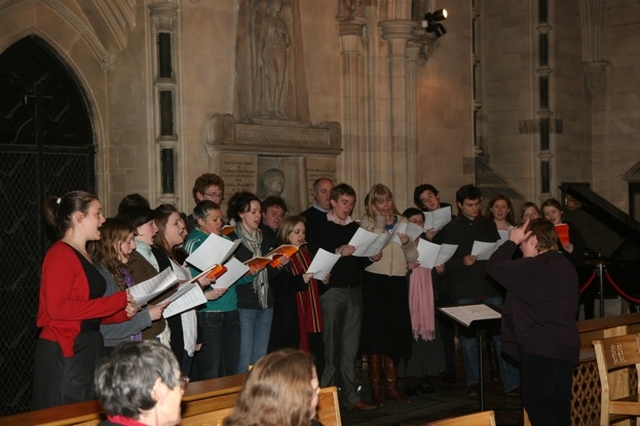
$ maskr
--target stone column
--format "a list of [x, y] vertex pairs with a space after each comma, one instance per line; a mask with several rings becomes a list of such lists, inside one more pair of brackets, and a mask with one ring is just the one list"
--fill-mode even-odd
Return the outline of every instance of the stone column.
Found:
[[350, 184], [358, 191], [365, 190], [369, 168], [366, 160], [368, 156], [365, 140], [365, 112], [364, 65], [363, 27], [366, 21], [361, 15], [362, 11], [351, 8], [346, 8], [341, 2], [338, 17], [340, 27], [342, 96], [342, 135], [343, 143], [342, 180]]
[[[407, 41], [413, 38], [412, 32], [416, 24], [413, 20], [395, 19], [382, 21], [378, 24], [382, 30], [382, 39], [387, 41], [388, 49], [387, 61], [388, 65], [389, 93], [389, 147], [382, 147], [384, 151], [388, 151], [390, 155], [380, 163], [380, 169], [373, 172], [374, 179], [388, 183], [395, 195], [395, 203], [399, 206], [412, 205], [407, 188], [414, 184], [408, 181], [408, 172], [411, 168], [409, 156], [412, 150], [409, 146], [407, 127], [411, 121], [408, 116], [411, 113], [407, 96], [408, 90], [416, 90], [408, 86]], [[380, 117], [382, 121], [386, 117]]]

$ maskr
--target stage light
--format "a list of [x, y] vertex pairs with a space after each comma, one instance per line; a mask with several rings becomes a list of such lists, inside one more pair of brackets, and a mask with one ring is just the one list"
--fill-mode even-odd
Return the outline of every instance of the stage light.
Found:
[[422, 27], [426, 29], [426, 32], [435, 34], [436, 38], [440, 37], [446, 33], [445, 27], [439, 22], [447, 19], [448, 14], [446, 9], [439, 9], [432, 13], [426, 13], [425, 18], [422, 22]]

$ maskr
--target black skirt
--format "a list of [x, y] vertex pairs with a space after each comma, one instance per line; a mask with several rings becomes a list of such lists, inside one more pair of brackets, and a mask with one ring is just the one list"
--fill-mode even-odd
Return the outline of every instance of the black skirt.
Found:
[[405, 276], [388, 276], [365, 271], [363, 279], [362, 292], [363, 309], [362, 328], [362, 340], [364, 352], [372, 354], [382, 354], [390, 356], [397, 361], [410, 359], [413, 339], [412, 334], [408, 295], [408, 281]]

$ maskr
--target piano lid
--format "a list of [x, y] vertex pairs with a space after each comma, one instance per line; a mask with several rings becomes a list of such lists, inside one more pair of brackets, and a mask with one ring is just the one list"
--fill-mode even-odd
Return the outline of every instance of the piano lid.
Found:
[[583, 235], [588, 248], [607, 257], [622, 258], [637, 257], [640, 250], [640, 223], [591, 190], [588, 184], [580, 183], [564, 183], [559, 188], [565, 193], [573, 197], [582, 204], [580, 209], [572, 211], [565, 211], [566, 220], [574, 222]]

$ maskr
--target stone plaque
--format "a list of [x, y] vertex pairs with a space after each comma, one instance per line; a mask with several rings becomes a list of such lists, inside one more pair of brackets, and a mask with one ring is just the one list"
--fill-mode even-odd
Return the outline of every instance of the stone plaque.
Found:
[[242, 191], [256, 192], [257, 172], [257, 159], [255, 155], [243, 155], [225, 154], [221, 159], [220, 175], [225, 183], [225, 198], [229, 199], [235, 192]]

